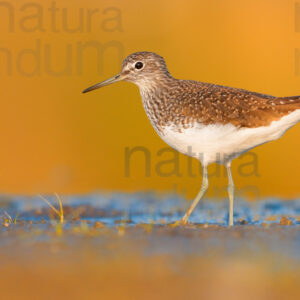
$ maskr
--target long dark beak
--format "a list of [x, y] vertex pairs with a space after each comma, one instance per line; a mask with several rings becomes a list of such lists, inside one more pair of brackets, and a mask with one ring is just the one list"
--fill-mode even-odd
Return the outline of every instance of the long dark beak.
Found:
[[100, 88], [108, 85], [122, 80], [122, 76], [119, 74], [106, 80], [102, 82], [92, 86], [84, 90], [82, 93], [86, 93]]

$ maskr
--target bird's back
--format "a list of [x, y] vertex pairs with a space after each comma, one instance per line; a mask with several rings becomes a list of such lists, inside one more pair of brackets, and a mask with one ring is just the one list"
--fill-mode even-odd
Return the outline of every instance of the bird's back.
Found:
[[279, 120], [284, 116], [300, 108], [300, 96], [277, 98], [273, 96], [230, 87], [188, 80], [178, 80], [175, 84], [170, 86], [162, 95], [167, 103], [168, 111], [168, 116], [173, 115], [173, 122], [182, 123], [185, 127], [194, 122], [206, 125], [211, 124], [232, 124], [238, 127], [244, 127], [251, 128], [263, 126], [267, 126], [273, 121]]
[[172, 79], [169, 83], [151, 91], [149, 95], [141, 93], [146, 111], [153, 125], [165, 142], [182, 153], [197, 157], [205, 164], [217, 161], [224, 162], [228, 159], [233, 157], [256, 146], [278, 138], [289, 128], [300, 120], [300, 96], [277, 98], [272, 96], [229, 87], [194, 81]]

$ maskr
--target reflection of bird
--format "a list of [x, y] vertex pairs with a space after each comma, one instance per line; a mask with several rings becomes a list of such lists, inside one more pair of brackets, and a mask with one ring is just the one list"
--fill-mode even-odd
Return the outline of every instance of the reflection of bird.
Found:
[[224, 164], [227, 168], [228, 177], [229, 209], [229, 225], [233, 225], [233, 208], [234, 186], [231, 173], [231, 161], [240, 154], [254, 147], [279, 138], [291, 127], [300, 121], [300, 96], [278, 98], [271, 96], [228, 87], [188, 80], [181, 80], [173, 78], [170, 74], [162, 57], [152, 52], [138, 52], [128, 56], [123, 62], [122, 71], [117, 75], [103, 82], [86, 89], [84, 93], [121, 80], [133, 82], [139, 87], [145, 110], [153, 126], [161, 138], [172, 147], [183, 153], [197, 158], [201, 161], [203, 168], [203, 181], [200, 191], [182, 220], [183, 224], [187, 223], [189, 217], [195, 207], [206, 191], [208, 186], [207, 165], [216, 162]]

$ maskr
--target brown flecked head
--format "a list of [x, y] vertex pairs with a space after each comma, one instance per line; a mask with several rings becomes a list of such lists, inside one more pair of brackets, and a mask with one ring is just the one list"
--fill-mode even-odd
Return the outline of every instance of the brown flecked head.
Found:
[[121, 74], [124, 78], [124, 81], [129, 81], [134, 83], [138, 85], [155, 80], [166, 77], [170, 77], [164, 58], [157, 54], [152, 52], [148, 52], [137, 52], [130, 55], [123, 61]]
[[125, 58], [122, 65], [122, 69], [120, 73], [104, 81], [90, 87], [84, 90], [83, 93], [85, 93], [119, 81], [127, 81], [132, 82], [139, 86], [139, 87], [152, 86], [156, 84], [167, 80], [172, 78], [168, 71], [164, 58], [157, 54], [152, 52], [145, 52], [137, 52], [132, 54]]

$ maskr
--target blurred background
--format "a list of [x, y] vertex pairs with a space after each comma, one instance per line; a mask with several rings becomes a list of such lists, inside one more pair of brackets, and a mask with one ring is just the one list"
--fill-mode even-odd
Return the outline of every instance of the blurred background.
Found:
[[[174, 192], [191, 199], [200, 188], [201, 178], [198, 162], [164, 149], [168, 146], [155, 133], [143, 110], [138, 88], [129, 83], [120, 83], [86, 95], [81, 94], [82, 90], [119, 72], [122, 61], [128, 54], [137, 51], [153, 51], [164, 56], [172, 76], [183, 79], [192, 79], [236, 87], [278, 96], [300, 95], [300, 4], [292, 0], [260, 0], [244, 1], [230, 0], [146, 1], [86, 0], [32, 1], [0, 1], [0, 77], [1, 83], [0, 112], [0, 189], [2, 193], [23, 194], [49, 193], [82, 194], [97, 191], [136, 191], [153, 190], [163, 192]], [[299, 182], [300, 125], [299, 124], [278, 141], [262, 146], [235, 160], [233, 165], [235, 182], [240, 195], [255, 198], [273, 196], [285, 198], [297, 197], [300, 193]], [[209, 196], [225, 196], [226, 177], [223, 168], [213, 164], [210, 168], [211, 182]]]
[[1, 297], [9, 299], [70, 299], [198, 299], [247, 299], [299, 299], [300, 200], [282, 201], [300, 196], [299, 177], [300, 125], [295, 126], [279, 140], [250, 151], [232, 163], [237, 196], [254, 201], [236, 201], [234, 228], [228, 228], [227, 176], [223, 166], [209, 166], [210, 186], [207, 199], [200, 204], [191, 217], [191, 225], [174, 227], [174, 222], [180, 219], [189, 205], [185, 199], [193, 199], [200, 188], [202, 178], [199, 163], [172, 150], [156, 134], [145, 114], [138, 88], [132, 84], [123, 82], [86, 94], [80, 93], [86, 88], [118, 73], [125, 56], [137, 51], [153, 51], [164, 56], [172, 76], [183, 79], [191, 79], [225, 85], [278, 96], [300, 95], [300, 0], [174, 0], [170, 1], [68, 0], [0, 0], [0, 217]]

